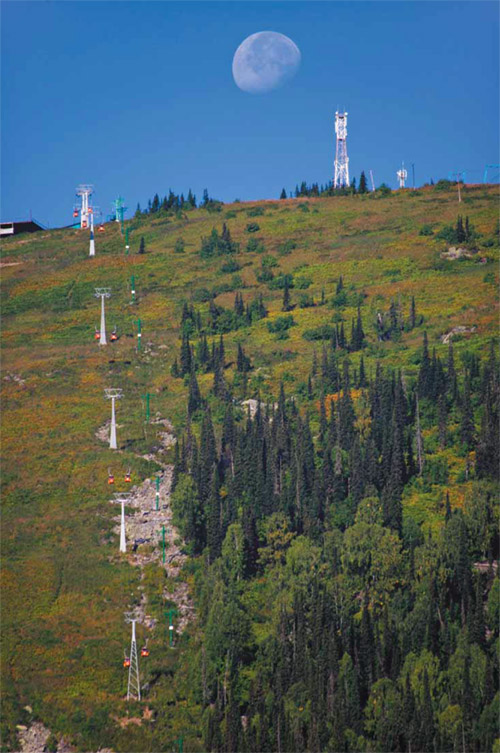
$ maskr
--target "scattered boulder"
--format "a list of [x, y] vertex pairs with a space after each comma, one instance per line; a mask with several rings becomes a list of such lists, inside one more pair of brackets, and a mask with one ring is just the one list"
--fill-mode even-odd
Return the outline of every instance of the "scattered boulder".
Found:
[[441, 336], [441, 341], [444, 345], [450, 342], [454, 335], [460, 335], [469, 333], [473, 333], [477, 328], [474, 326], [468, 327], [460, 325], [460, 326], [455, 327], [449, 332]]
[[441, 253], [441, 257], [445, 259], [452, 260], [463, 258], [473, 258], [476, 253], [477, 255], [477, 249], [471, 249], [460, 247], [450, 246], [447, 251]]

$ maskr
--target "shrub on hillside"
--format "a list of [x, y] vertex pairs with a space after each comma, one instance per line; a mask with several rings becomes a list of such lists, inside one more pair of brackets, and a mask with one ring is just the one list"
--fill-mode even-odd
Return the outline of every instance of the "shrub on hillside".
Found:
[[233, 258], [231, 258], [222, 264], [220, 270], [223, 273], [230, 273], [239, 271], [241, 269], [241, 265]]
[[425, 224], [420, 228], [419, 232], [419, 236], [430, 236], [434, 234], [434, 232], [430, 224]]
[[267, 324], [269, 332], [274, 333], [281, 333], [287, 330], [296, 324], [293, 318], [293, 315], [289, 314], [283, 316], [279, 316], [275, 319]]
[[289, 255], [297, 246], [296, 242], [293, 240], [288, 240], [281, 244], [278, 248], [278, 254], [282, 256], [287, 255]]
[[303, 338], [309, 341], [324, 340], [329, 340], [335, 337], [336, 332], [335, 328], [330, 325], [323, 325], [311, 329], [305, 330], [303, 334]]
[[257, 232], [260, 230], [260, 226], [256, 223], [249, 223], [246, 228], [246, 231], [250, 233]]
[[257, 253], [262, 253], [265, 251], [265, 247], [261, 239], [255, 237], [251, 237], [248, 241], [247, 246], [245, 250], [250, 253], [254, 252]]

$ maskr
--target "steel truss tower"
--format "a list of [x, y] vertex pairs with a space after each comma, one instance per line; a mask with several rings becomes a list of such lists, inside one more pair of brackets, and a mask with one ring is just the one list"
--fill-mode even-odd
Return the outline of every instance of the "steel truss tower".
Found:
[[127, 702], [131, 698], [135, 698], [140, 701], [141, 697], [139, 673], [139, 667], [137, 650], [135, 626], [136, 620], [132, 618], [132, 634], [130, 654], [130, 662], [128, 678], [127, 697]]
[[340, 188], [345, 186], [349, 186], [349, 159], [347, 155], [347, 112], [340, 112], [336, 111], [335, 116], [336, 152], [334, 167], [334, 188]]

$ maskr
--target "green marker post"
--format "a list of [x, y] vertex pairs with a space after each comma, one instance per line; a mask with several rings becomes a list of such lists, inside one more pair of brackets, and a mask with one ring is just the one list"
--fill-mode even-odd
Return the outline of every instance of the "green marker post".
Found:
[[162, 548], [163, 546], [162, 561], [164, 565], [166, 561], [166, 551], [165, 532], [165, 526], [162, 526]]
[[156, 511], [160, 510], [159, 509], [159, 494], [160, 482], [160, 478], [158, 477], [156, 477]]
[[135, 277], [133, 274], [131, 277], [131, 289], [132, 303], [135, 303], [136, 301], [135, 294], [136, 296], [135, 285]]
[[130, 246], [129, 245], [129, 228], [126, 228], [125, 235], [125, 254], [128, 255], [129, 253]]
[[147, 394], [141, 396], [146, 400], [146, 422], [149, 423], [150, 419], [150, 400], [151, 396], [150, 393], [145, 393]]
[[141, 349], [141, 340], [142, 336], [141, 329], [141, 321], [139, 318], [136, 323], [138, 328], [137, 339], [137, 350], [140, 351]]
[[171, 609], [169, 610], [165, 610], [164, 614], [168, 620], [169, 624], [168, 623], [169, 639], [169, 646], [173, 648], [173, 637], [174, 631], [173, 620], [173, 616], [178, 614], [176, 609]]
[[179, 738], [178, 739], [178, 751], [179, 753], [183, 753], [183, 738], [181, 737]]

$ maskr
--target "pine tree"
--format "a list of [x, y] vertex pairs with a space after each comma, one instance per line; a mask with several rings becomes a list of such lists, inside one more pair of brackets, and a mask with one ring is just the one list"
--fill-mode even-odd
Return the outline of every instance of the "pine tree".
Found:
[[202, 400], [196, 376], [194, 369], [192, 369], [190, 376], [189, 388], [188, 405], [188, 415], [191, 416], [202, 405]]
[[414, 296], [412, 296], [410, 308], [409, 321], [409, 329], [412, 330], [415, 328], [416, 324], [416, 307], [415, 300]]
[[364, 194], [368, 193], [368, 190], [366, 178], [364, 171], [362, 171], [360, 176], [358, 192], [360, 194]]
[[217, 470], [214, 468], [211, 480], [210, 494], [207, 503], [206, 523], [207, 535], [207, 541], [210, 565], [220, 555], [224, 533], [221, 520], [222, 516], [220, 495], [219, 492], [219, 482]]
[[180, 354], [180, 375], [183, 376], [190, 373], [194, 365], [192, 362], [192, 358], [191, 347], [188, 334], [183, 334], [182, 339]]
[[140, 244], [138, 253], [140, 254], [144, 254], [145, 252], [145, 241], [143, 235], [140, 240]]
[[280, 195], [280, 199], [285, 199], [287, 198], [287, 194], [285, 188], [283, 188], [281, 193]]
[[418, 378], [418, 394], [422, 397], [428, 397], [432, 391], [432, 369], [431, 360], [429, 356], [427, 332], [424, 332], [423, 339], [423, 347], [421, 363]]
[[447, 433], [447, 410], [446, 399], [444, 395], [440, 393], [438, 400], [438, 429], [439, 443], [440, 449], [444, 449], [446, 447]]
[[467, 372], [465, 379], [464, 390], [461, 409], [462, 414], [460, 428], [460, 439], [468, 451], [472, 450], [474, 445], [475, 431], [473, 413], [470, 392], [470, 377]]

